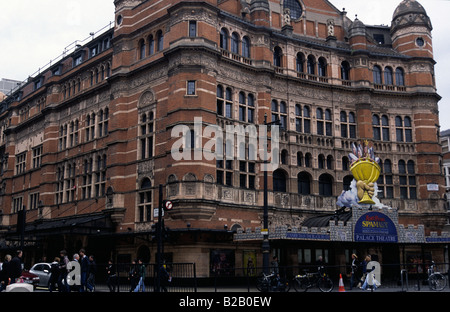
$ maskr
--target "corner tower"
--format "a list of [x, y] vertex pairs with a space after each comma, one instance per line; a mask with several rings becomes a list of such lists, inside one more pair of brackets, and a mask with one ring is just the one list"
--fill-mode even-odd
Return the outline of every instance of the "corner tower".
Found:
[[422, 5], [414, 0], [403, 0], [398, 6], [394, 12], [391, 27], [391, 33], [393, 48], [399, 52], [414, 57], [426, 57], [433, 58], [432, 41], [431, 33], [432, 27], [430, 19]]

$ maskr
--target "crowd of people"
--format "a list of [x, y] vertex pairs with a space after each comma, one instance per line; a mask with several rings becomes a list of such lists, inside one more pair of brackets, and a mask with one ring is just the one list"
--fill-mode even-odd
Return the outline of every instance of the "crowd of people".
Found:
[[5, 260], [2, 264], [0, 271], [0, 291], [6, 289], [6, 286], [17, 281], [21, 277], [22, 273], [22, 260], [21, 260], [23, 253], [21, 250], [18, 250], [13, 258], [10, 254], [5, 256]]
[[[53, 293], [56, 289], [60, 292], [93, 292], [95, 289], [96, 276], [98, 267], [92, 255], [87, 256], [85, 249], [80, 249], [78, 253], [73, 254], [71, 260], [66, 250], [60, 250], [59, 257], [55, 257], [50, 265], [49, 291]], [[23, 269], [22, 258], [23, 252], [18, 250], [13, 258], [10, 254], [6, 255], [3, 262], [0, 267], [0, 291], [5, 290], [8, 285], [19, 282]], [[132, 262], [128, 275], [128, 280], [130, 287], [129, 292], [145, 292], [145, 288], [146, 266], [141, 259], [137, 259]], [[105, 268], [106, 276], [106, 283], [110, 292], [118, 291], [118, 278], [117, 269], [112, 260], [109, 260]], [[162, 277], [161, 287], [163, 291], [167, 291], [167, 282], [171, 280], [170, 274], [167, 272], [165, 264], [158, 270]]]

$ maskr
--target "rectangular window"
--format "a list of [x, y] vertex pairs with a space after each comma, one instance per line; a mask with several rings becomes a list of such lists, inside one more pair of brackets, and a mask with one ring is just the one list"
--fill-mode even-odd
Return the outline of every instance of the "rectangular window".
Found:
[[37, 209], [39, 206], [39, 193], [32, 193], [34, 194], [30, 194], [29, 209], [32, 210]]
[[26, 168], [26, 152], [23, 152], [16, 156], [16, 174], [20, 174], [25, 172]]
[[142, 113], [140, 116], [140, 159], [147, 159], [153, 157], [154, 139], [154, 114], [151, 110], [150, 112]]
[[13, 198], [12, 211], [12, 213], [16, 213], [21, 210], [23, 209], [23, 197], [19, 196], [21, 197], [17, 197]]
[[41, 145], [33, 149], [32, 152], [32, 161], [33, 165], [32, 168], [35, 169], [40, 167], [41, 165], [41, 161], [43, 146]]
[[188, 81], [187, 84], [187, 95], [196, 95], [196, 88], [195, 81]]
[[197, 35], [197, 22], [195, 21], [189, 21], [189, 37], [196, 37]]

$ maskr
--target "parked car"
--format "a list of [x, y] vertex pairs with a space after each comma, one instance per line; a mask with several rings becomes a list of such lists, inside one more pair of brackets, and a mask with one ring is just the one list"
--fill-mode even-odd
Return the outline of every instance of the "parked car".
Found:
[[51, 275], [51, 264], [47, 263], [35, 263], [29, 271], [30, 273], [35, 275], [39, 277], [39, 279], [38, 286], [43, 287], [48, 287]]
[[39, 284], [40, 280], [39, 276], [29, 271], [23, 270], [20, 279], [25, 283], [33, 285], [33, 289], [35, 289]]

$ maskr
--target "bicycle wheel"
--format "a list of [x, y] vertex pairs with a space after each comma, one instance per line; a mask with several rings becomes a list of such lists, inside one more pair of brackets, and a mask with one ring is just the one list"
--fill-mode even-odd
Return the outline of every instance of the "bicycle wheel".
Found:
[[446, 286], [447, 282], [445, 276], [439, 273], [433, 273], [429, 278], [428, 283], [429, 281], [429, 286], [431, 290], [439, 291], [443, 290]]
[[326, 277], [321, 277], [318, 282], [318, 288], [323, 292], [331, 292], [333, 289], [334, 285], [331, 279], [330, 278], [325, 276]]
[[306, 278], [295, 278], [292, 283], [292, 285], [296, 292], [301, 292], [301, 291], [305, 292], [307, 291], [309, 287], [308, 286], [309, 284]]
[[280, 281], [280, 285], [279, 283], [278, 290], [281, 292], [288, 292], [290, 290], [291, 284], [289, 280], [285, 278], [281, 278]]
[[268, 291], [269, 287], [268, 281], [262, 276], [261, 276], [256, 279], [256, 286], [257, 290], [261, 292], [265, 292]]

